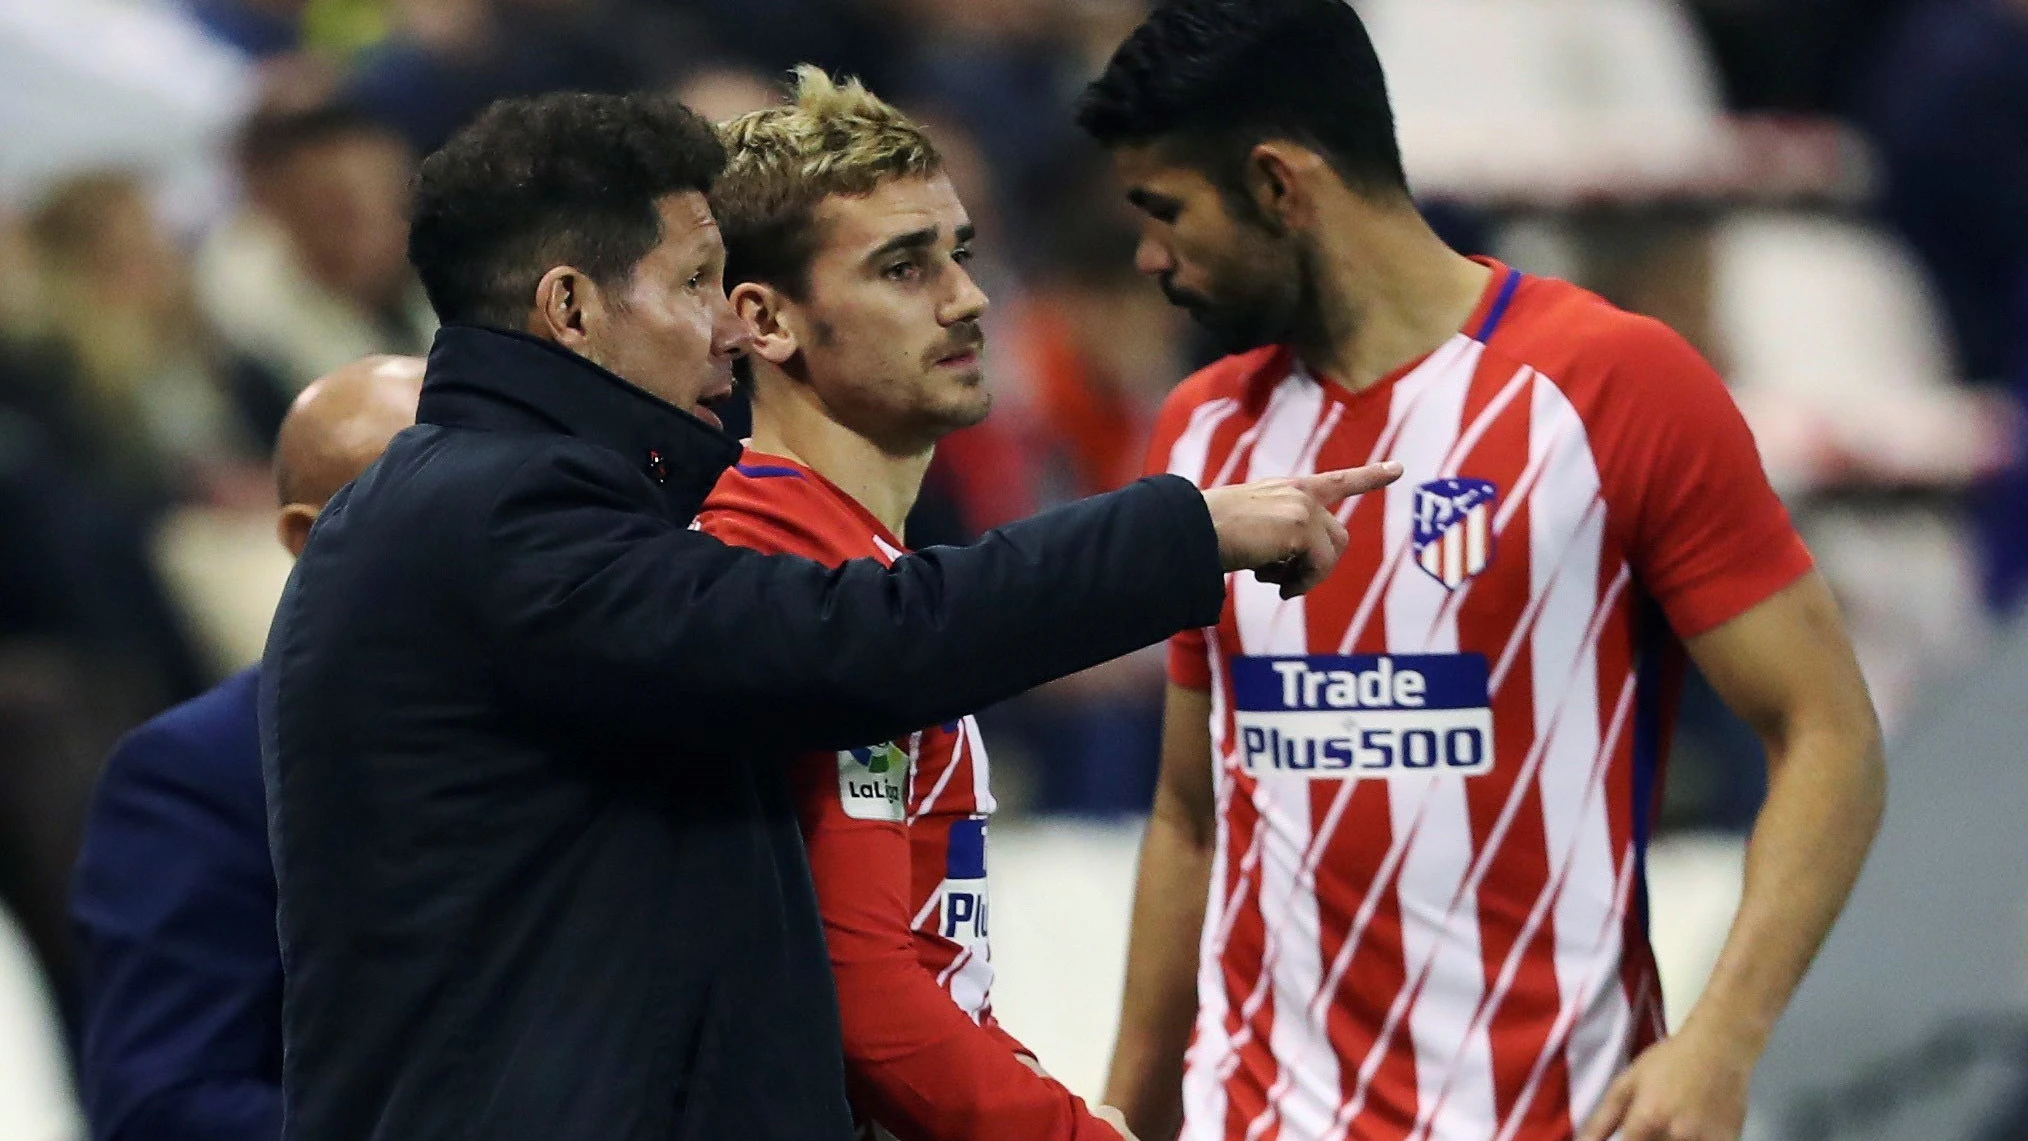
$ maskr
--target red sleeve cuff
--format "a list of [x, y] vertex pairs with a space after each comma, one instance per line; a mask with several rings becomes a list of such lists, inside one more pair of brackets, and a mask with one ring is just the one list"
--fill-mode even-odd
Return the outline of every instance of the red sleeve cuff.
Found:
[[1168, 678], [1179, 687], [1208, 692], [1213, 684], [1208, 656], [1208, 643], [1202, 630], [1188, 630], [1173, 636], [1168, 643]]

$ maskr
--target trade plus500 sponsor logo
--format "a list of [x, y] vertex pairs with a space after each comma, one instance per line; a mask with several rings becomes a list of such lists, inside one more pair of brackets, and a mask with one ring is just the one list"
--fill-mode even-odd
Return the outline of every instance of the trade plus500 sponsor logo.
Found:
[[1491, 715], [1487, 700], [1487, 664], [1480, 654], [1442, 655], [1312, 655], [1297, 657], [1240, 657], [1233, 662], [1235, 716], [1242, 768], [1255, 776], [1286, 775], [1305, 777], [1388, 776], [1443, 772], [1468, 776], [1489, 771], [1493, 760]]

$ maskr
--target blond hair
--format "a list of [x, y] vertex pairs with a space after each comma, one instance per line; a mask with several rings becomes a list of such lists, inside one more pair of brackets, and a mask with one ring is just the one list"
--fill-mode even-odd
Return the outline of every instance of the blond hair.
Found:
[[794, 67], [795, 86], [784, 104], [740, 115], [717, 128], [729, 161], [711, 191], [712, 206], [728, 250], [727, 285], [760, 280], [797, 296], [806, 288], [808, 268], [819, 244], [815, 213], [819, 204], [829, 196], [862, 196], [895, 179], [929, 176], [942, 170], [942, 158], [922, 127], [870, 92], [855, 78], [839, 83], [813, 64]]

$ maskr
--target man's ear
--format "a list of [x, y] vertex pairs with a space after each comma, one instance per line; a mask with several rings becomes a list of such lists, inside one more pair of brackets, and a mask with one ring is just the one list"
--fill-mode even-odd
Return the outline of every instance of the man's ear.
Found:
[[1261, 218], [1275, 231], [1304, 230], [1314, 225], [1318, 211], [1316, 179], [1330, 171], [1320, 156], [1306, 148], [1278, 140], [1271, 140], [1255, 145], [1248, 155], [1243, 173], [1246, 192]]
[[299, 557], [307, 543], [312, 526], [318, 514], [318, 509], [304, 504], [288, 504], [282, 508], [277, 521], [277, 536], [282, 546], [294, 557]]
[[528, 315], [528, 333], [584, 355], [589, 331], [604, 315], [605, 303], [599, 286], [586, 274], [572, 266], [557, 266], [547, 271], [537, 284], [533, 305]]
[[735, 312], [746, 325], [752, 340], [751, 354], [779, 367], [787, 364], [800, 350], [800, 341], [796, 332], [789, 299], [773, 286], [749, 281], [735, 286], [727, 296]]

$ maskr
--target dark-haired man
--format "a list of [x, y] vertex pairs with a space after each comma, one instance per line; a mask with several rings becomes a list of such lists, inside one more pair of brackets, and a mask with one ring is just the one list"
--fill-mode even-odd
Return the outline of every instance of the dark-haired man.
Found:
[[1393, 477], [1386, 467], [1203, 493], [1181, 480], [1156, 480], [998, 533], [975, 547], [837, 567], [732, 549], [688, 526], [712, 483], [739, 453], [711, 414], [750, 338], [723, 294], [724, 251], [704, 194], [726, 161], [711, 127], [673, 100], [563, 94], [497, 104], [423, 164], [408, 251], [444, 324], [430, 356], [418, 426], [328, 509], [290, 581], [269, 640], [261, 705], [287, 978], [285, 1081], [292, 1139], [848, 1138], [837, 1012], [784, 765], [793, 750], [858, 746], [935, 723], [1214, 616], [1225, 571], [1256, 568], [1295, 593], [1327, 572], [1343, 535], [1324, 507]]
[[[1282, 598], [1235, 577], [1219, 624], [1174, 640], [1160, 788], [1143, 853], [1123, 1019], [1107, 1095], [1143, 1137], [1233, 1137], [1563, 1141], [1571, 1136], [1730, 1141], [1740, 1130], [1749, 1076], [1768, 1033], [1850, 889], [1882, 810], [1883, 770], [1874, 713], [1830, 596], [1762, 473], [1750, 436], [1717, 377], [1675, 333], [1568, 285], [1453, 253], [1424, 224], [1405, 184], [1380, 65], [1356, 13], [1342, 0], [1163, 0], [1083, 96], [1080, 123], [1109, 148], [1145, 224], [1137, 264], [1236, 353], [1187, 381], [1166, 405], [1149, 464], [1209, 487], [1391, 457], [1407, 470], [1392, 490], [1345, 506], [1349, 567], [1303, 599]], [[1750, 846], [1743, 906], [1703, 998], [1667, 1041], [1647, 932], [1643, 861], [1684, 649], [1768, 745], [1771, 793]]]
[[263, 111], [249, 119], [238, 142], [239, 169], [247, 191], [247, 209], [208, 238], [199, 256], [197, 282], [208, 315], [228, 339], [275, 380], [279, 397], [267, 430], [308, 381], [372, 352], [423, 352], [436, 325], [404, 257], [405, 217], [416, 158], [392, 130], [347, 105]]

